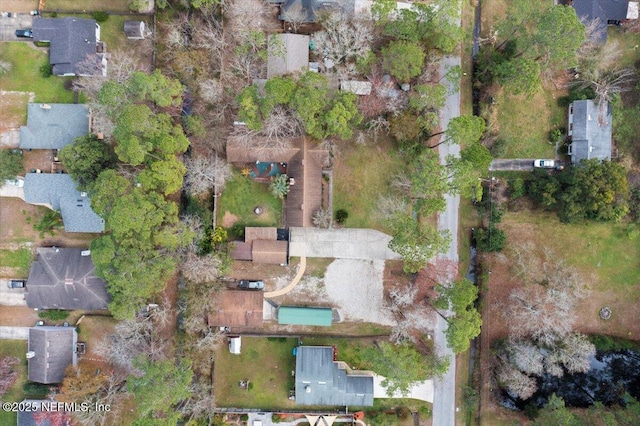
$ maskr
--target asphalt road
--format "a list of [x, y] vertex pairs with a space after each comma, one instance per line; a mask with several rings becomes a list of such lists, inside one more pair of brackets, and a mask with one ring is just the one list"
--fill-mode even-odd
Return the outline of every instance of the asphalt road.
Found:
[[489, 167], [489, 171], [532, 171], [534, 167], [533, 166], [534, 159], [494, 159], [491, 163]]
[[[432, 413], [432, 425], [437, 426], [455, 426], [455, 356], [453, 352], [447, 345], [446, 337], [444, 333], [447, 327], [447, 322], [438, 315], [434, 335], [434, 342], [437, 355], [449, 358], [449, 368], [443, 378], [434, 382], [434, 397]], [[447, 194], [445, 198], [446, 202], [446, 209], [438, 217], [438, 230], [448, 230], [451, 235], [451, 243], [447, 251], [441, 254], [441, 258], [452, 261], [456, 266], [458, 262], [458, 241], [459, 195]], [[445, 79], [448, 90], [448, 94], [445, 106], [441, 111], [440, 121], [442, 129], [447, 129], [450, 120], [460, 115], [460, 103], [459, 82], [456, 78], [452, 81]], [[459, 156], [461, 148], [456, 144], [444, 144], [439, 146], [439, 157], [442, 164], [446, 163], [446, 157], [450, 155]], [[460, 56], [445, 57], [440, 66], [441, 75], [445, 74], [451, 66], [461, 65]], [[441, 283], [451, 282], [456, 277], [438, 277]]]
[[31, 42], [32, 38], [19, 38], [15, 36], [15, 30], [20, 29], [28, 29], [32, 28], [32, 23], [33, 17], [27, 13], [20, 13], [18, 14], [12, 14], [12, 17], [0, 17], [0, 41], [26, 41]]

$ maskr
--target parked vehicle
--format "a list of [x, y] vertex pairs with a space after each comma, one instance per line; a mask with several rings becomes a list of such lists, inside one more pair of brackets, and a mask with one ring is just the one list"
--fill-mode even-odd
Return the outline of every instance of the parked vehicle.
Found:
[[17, 30], [15, 31], [15, 35], [16, 37], [29, 38], [33, 38], [33, 34], [31, 29], [23, 29], [21, 30]]
[[12, 279], [8, 281], [8, 287], [11, 288], [24, 288], [26, 284], [26, 280], [22, 280]]
[[554, 168], [555, 166], [555, 161], [553, 160], [549, 160], [537, 159], [539, 160], [534, 160], [534, 167], [539, 168]]
[[45, 321], [43, 320], [39, 320], [38, 321], [37, 320], [35, 324], [36, 328], [38, 326], [43, 326], [45, 325]]
[[239, 281], [238, 286], [241, 288], [246, 289], [259, 290], [264, 289], [265, 286], [264, 281], [258, 280], [248, 280], [244, 279]]

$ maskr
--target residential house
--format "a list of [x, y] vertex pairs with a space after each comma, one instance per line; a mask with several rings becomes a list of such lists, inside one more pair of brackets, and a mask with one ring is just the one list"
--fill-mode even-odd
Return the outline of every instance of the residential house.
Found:
[[610, 105], [606, 103], [599, 105], [592, 100], [577, 100], [570, 104], [568, 118], [569, 127], [568, 134], [571, 140], [568, 152], [571, 157], [572, 164], [579, 164], [582, 160], [593, 159], [607, 160], [611, 158], [612, 150], [611, 144], [612, 140], [612, 114]]
[[619, 25], [622, 21], [638, 18], [638, 2], [634, 2], [627, 0], [572, 0], [571, 5], [575, 10], [578, 17], [582, 22], [596, 21], [597, 29], [597, 38], [601, 43], [605, 43], [607, 39], [607, 25]]
[[127, 38], [131, 40], [140, 40], [145, 38], [145, 22], [137, 20], [128, 20], [124, 22], [124, 32]]
[[100, 41], [100, 25], [93, 19], [88, 19], [71, 17], [59, 18], [43, 18], [35, 17], [32, 24], [33, 36], [33, 42], [50, 42], [50, 56], [49, 60], [52, 67], [53, 74], [58, 76], [91, 75], [98, 75], [107, 76], [107, 62], [104, 43]]
[[75, 327], [45, 326], [38, 326], [29, 329], [28, 350], [27, 354], [28, 366], [28, 379], [32, 381], [44, 384], [53, 384], [62, 382], [66, 368], [77, 363], [77, 355], [75, 350], [77, 342], [77, 333]]
[[73, 248], [43, 247], [37, 249], [37, 256], [31, 267], [25, 290], [25, 297], [28, 307], [40, 309], [85, 310], [106, 310], [111, 299], [106, 289], [106, 282], [95, 275], [95, 267], [90, 256], [90, 251]]
[[69, 174], [43, 173], [27, 173], [24, 179], [24, 198], [25, 202], [36, 205], [41, 205], [60, 213], [66, 232], [78, 232], [99, 233], [104, 231], [104, 220], [93, 211], [90, 198], [86, 192], [77, 191], [77, 185]]
[[270, 36], [268, 44], [267, 77], [269, 79], [273, 77], [291, 73], [307, 71], [309, 64], [309, 47], [310, 37], [305, 35], [285, 33], [283, 34], [274, 34]]
[[280, 230], [274, 227], [245, 227], [245, 242], [235, 242], [232, 256], [237, 260], [249, 260], [258, 263], [278, 264], [283, 265], [288, 263], [288, 231], [283, 229]]
[[317, 346], [300, 346], [296, 348], [295, 397], [296, 405], [325, 406], [373, 406], [374, 379], [372, 373], [365, 371], [351, 372], [346, 364], [336, 360], [334, 348]]
[[29, 103], [27, 109], [27, 125], [20, 128], [20, 149], [61, 149], [73, 142], [75, 138], [87, 135], [91, 130], [90, 122], [91, 114], [88, 106], [81, 104], [43, 104]]
[[263, 311], [264, 297], [262, 291], [242, 290], [237, 290], [227, 289], [213, 296], [217, 305], [215, 309], [208, 314], [208, 322], [209, 326], [225, 327], [230, 327], [234, 329], [243, 328], [261, 328], [263, 325]]
[[294, 22], [299, 24], [304, 23], [312, 23], [317, 22], [320, 15], [324, 12], [338, 11], [343, 9], [348, 2], [341, 2], [338, 0], [283, 0], [281, 6], [280, 20], [287, 22]]
[[[313, 214], [323, 206], [323, 177], [323, 169], [329, 158], [328, 150], [320, 148], [317, 144], [307, 141], [303, 138], [291, 142], [291, 147], [286, 149], [274, 148], [247, 148], [238, 137], [230, 137], [227, 141], [227, 161], [233, 164], [242, 165], [258, 162], [287, 162], [287, 175], [294, 180], [294, 184], [290, 186], [290, 191], [286, 198], [285, 203], [284, 227], [313, 227]], [[264, 142], [261, 146], [268, 146]]]

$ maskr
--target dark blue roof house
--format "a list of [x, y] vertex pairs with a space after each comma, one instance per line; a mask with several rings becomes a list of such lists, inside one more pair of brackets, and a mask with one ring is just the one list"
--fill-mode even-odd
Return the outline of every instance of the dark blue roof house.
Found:
[[373, 406], [374, 379], [372, 374], [366, 371], [350, 372], [345, 362], [334, 361], [334, 351], [333, 347], [311, 346], [298, 346], [296, 352], [295, 401], [297, 405], [328, 406]]
[[43, 104], [29, 103], [27, 110], [27, 125], [20, 128], [20, 149], [61, 149], [72, 142], [76, 138], [90, 133], [90, 110], [87, 105], [79, 104]]
[[88, 75], [101, 75], [106, 76], [107, 68], [107, 61], [105, 55], [105, 45], [100, 40], [100, 25], [93, 19], [87, 19], [71, 17], [59, 18], [41, 18], [35, 17], [32, 24], [33, 36], [33, 42], [50, 42], [50, 63], [52, 67], [53, 74], [59, 76]]

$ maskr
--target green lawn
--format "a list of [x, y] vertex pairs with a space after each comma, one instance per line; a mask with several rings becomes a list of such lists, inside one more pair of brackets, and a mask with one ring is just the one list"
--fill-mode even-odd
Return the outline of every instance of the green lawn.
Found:
[[620, 60], [616, 62], [618, 67], [635, 67], [638, 60], [640, 60], [640, 48], [635, 47], [640, 45], [640, 33], [636, 33], [624, 32], [623, 28], [613, 26], [609, 26], [607, 34], [607, 43], [617, 43], [619, 47], [615, 50], [621, 54]]
[[499, 109], [496, 116], [499, 133], [498, 138], [504, 140], [506, 148], [502, 158], [555, 158], [555, 147], [548, 142], [549, 131], [558, 126], [566, 127], [565, 108], [559, 106], [554, 92], [542, 89], [530, 98], [523, 96], [516, 96], [509, 94], [504, 89], [496, 98], [496, 103], [493, 107]]
[[[256, 182], [250, 178], [242, 175], [238, 172], [234, 172], [233, 179], [227, 183], [221, 196], [218, 200], [218, 224], [223, 225], [223, 218], [226, 212], [237, 217], [236, 223], [245, 226], [280, 226], [282, 213], [282, 200], [275, 197], [270, 193], [268, 183], [262, 183]], [[263, 213], [256, 215], [253, 210], [260, 205], [263, 209]]]
[[41, 66], [48, 64], [48, 52], [42, 48], [37, 50], [28, 42], [13, 42], [9, 43], [0, 43], [0, 58], [12, 64], [12, 71], [0, 77], [0, 86], [3, 90], [35, 92], [35, 102], [62, 103], [73, 103], [73, 93], [64, 88], [65, 81], [71, 79], [53, 76], [46, 78], [42, 77], [40, 70]]
[[[19, 374], [14, 384], [2, 397], [2, 401], [9, 402], [18, 402], [23, 400], [25, 395], [22, 390], [22, 386], [27, 380], [27, 363], [25, 355], [27, 348], [27, 341], [19, 340], [0, 340], [0, 358], [7, 356], [16, 357], [22, 361], [16, 366], [19, 370]], [[14, 412], [7, 412], [0, 409], [0, 425], [14, 425], [17, 421], [17, 414]]]
[[555, 214], [523, 211], [516, 213], [509, 213], [504, 216], [501, 225], [508, 229], [507, 236], [518, 235], [513, 233], [525, 232], [529, 235], [533, 235], [538, 245], [550, 248], [555, 254], [566, 260], [568, 264], [575, 267], [585, 276], [593, 275], [598, 277], [594, 290], [628, 292], [629, 298], [638, 291], [637, 286], [640, 281], [640, 269], [638, 264], [640, 257], [640, 239], [628, 239], [625, 230], [627, 225], [606, 223], [561, 224]]
[[53, 11], [90, 11], [88, 12], [97, 11], [109, 11], [128, 12], [130, 0], [86, 0], [82, 2], [78, 2], [78, 0], [46, 0], [46, 10]]
[[17, 275], [15, 278], [26, 277], [28, 276], [32, 260], [32, 255], [30, 249], [9, 250], [3, 249], [0, 252], [0, 266], [14, 268], [18, 268]]
[[393, 176], [403, 171], [406, 161], [396, 153], [395, 148], [391, 143], [380, 143], [363, 146], [357, 145], [342, 148], [335, 164], [333, 176], [333, 210], [343, 209], [347, 211], [349, 215], [344, 226], [354, 228], [370, 228], [387, 231], [384, 225], [377, 217], [375, 210], [379, 197], [388, 193]]
[[[288, 400], [288, 391], [294, 389], [294, 380], [291, 372], [295, 370], [295, 359], [292, 353], [293, 348], [297, 345], [297, 339], [290, 338], [284, 339], [270, 339], [259, 337], [242, 337], [241, 355], [234, 355], [230, 353], [226, 344], [219, 345], [215, 353], [214, 388], [216, 405], [223, 407], [258, 408], [265, 409], [294, 407], [293, 402]], [[238, 383], [243, 380], [248, 380], [251, 384], [249, 390], [239, 388]]]

